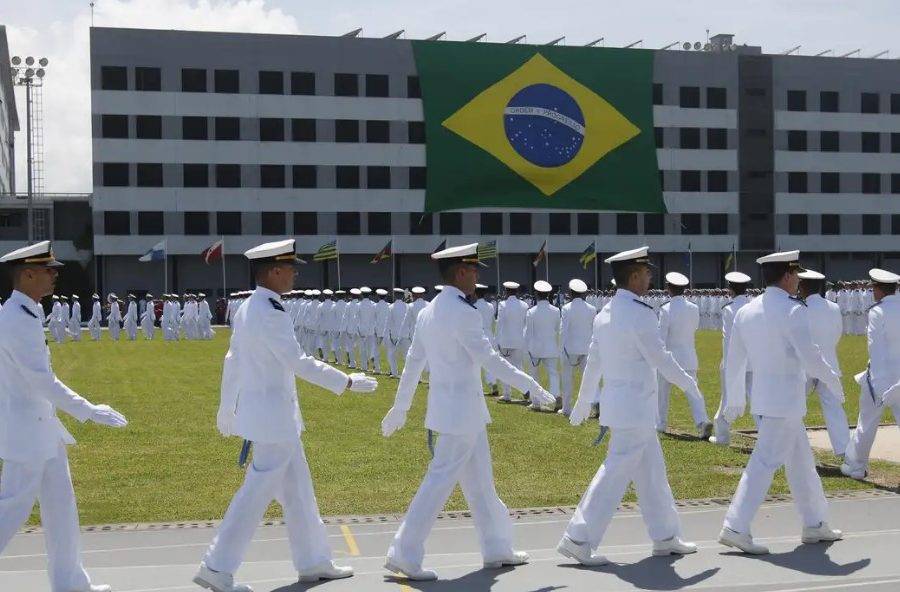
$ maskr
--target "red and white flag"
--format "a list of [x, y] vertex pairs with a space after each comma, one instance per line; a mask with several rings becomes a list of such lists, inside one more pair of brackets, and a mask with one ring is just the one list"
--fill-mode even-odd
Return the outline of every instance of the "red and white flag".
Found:
[[217, 261], [221, 260], [223, 256], [223, 240], [218, 240], [202, 252], [201, 256], [206, 264], [210, 264]]

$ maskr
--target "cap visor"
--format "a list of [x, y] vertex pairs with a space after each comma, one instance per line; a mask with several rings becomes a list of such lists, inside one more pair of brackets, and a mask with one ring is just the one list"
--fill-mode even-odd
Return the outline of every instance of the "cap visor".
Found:
[[55, 260], [52, 261], [45, 264], [45, 267], [61, 267], [65, 266], [62, 262]]

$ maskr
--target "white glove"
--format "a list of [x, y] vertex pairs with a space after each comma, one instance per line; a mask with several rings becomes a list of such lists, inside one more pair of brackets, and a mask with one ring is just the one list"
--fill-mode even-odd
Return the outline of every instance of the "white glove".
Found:
[[113, 409], [109, 405], [102, 404], [100, 405], [94, 405], [89, 419], [94, 422], [99, 424], [117, 428], [126, 426], [128, 422], [124, 415]]
[[557, 398], [543, 388], [539, 388], [538, 392], [530, 391], [529, 396], [532, 403], [541, 406], [555, 406]]
[[369, 393], [375, 391], [378, 385], [377, 380], [367, 376], [363, 373], [354, 373], [349, 376], [351, 382], [349, 389], [354, 392]]
[[590, 401], [587, 401], [587, 397], [579, 398], [569, 416], [569, 421], [572, 426], [579, 426], [589, 417], [591, 409]]
[[392, 407], [382, 421], [382, 433], [384, 437], [388, 437], [398, 430], [403, 427], [406, 422], [406, 412], [395, 407]]
[[745, 411], [745, 405], [737, 405], [733, 406], [729, 405], [725, 409], [723, 415], [728, 423], [733, 423], [743, 415]]
[[217, 428], [221, 435], [227, 437], [235, 435], [234, 426], [236, 417], [233, 411], [228, 409], [222, 410], [220, 409], [217, 415]]

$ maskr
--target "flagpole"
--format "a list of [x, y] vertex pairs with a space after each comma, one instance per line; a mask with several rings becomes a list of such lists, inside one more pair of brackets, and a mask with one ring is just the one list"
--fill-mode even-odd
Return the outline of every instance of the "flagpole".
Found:
[[495, 235], [496, 255], [496, 260], [495, 264], [496, 270], [496, 289], [498, 296], [500, 293], [500, 283], [501, 279], [500, 264], [500, 237]]
[[736, 250], [736, 243], [733, 242], [733, 249], [732, 253], [733, 257], [733, 270], [737, 272], [738, 266]]
[[339, 240], [340, 239], [336, 238], [335, 243], [337, 257], [336, 260], [337, 282], [337, 289], [340, 290], [341, 288], [340, 257]]
[[545, 278], [548, 283], [550, 278], [549, 273], [549, 251], [550, 253], [549, 244], [549, 235], [545, 235]]
[[164, 292], [168, 294], [168, 256], [167, 243], [164, 250]]
[[394, 253], [393, 240], [394, 236], [391, 234], [390, 244], [391, 246], [390, 251], [390, 257], [389, 257], [391, 269], [391, 278], [392, 290], [391, 297], [394, 298], [394, 294], [393, 290], [396, 288], [396, 269], [394, 257]]
[[221, 248], [222, 274], [223, 288], [223, 298], [227, 299], [226, 276], [225, 258], [224, 243], [224, 235], [221, 238], [222, 243]]
[[599, 289], [598, 267], [598, 263], [596, 245], [596, 240], [593, 244], [594, 250], [594, 288]]
[[690, 285], [693, 289], [693, 257], [692, 246], [689, 241], [689, 267]]

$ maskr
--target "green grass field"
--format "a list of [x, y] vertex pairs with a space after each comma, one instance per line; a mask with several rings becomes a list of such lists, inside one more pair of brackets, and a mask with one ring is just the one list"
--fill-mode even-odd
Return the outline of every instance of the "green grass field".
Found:
[[[110, 341], [51, 344], [54, 368], [61, 379], [95, 403], [107, 402], [127, 415], [131, 424], [121, 431], [64, 419], [80, 443], [69, 451], [83, 524], [220, 519], [243, 476], [236, 463], [241, 440], [221, 438], [215, 428], [222, 360], [228, 344], [228, 330], [220, 330], [212, 342]], [[302, 411], [307, 429], [303, 438], [323, 515], [403, 512], [417, 488], [429, 459], [423, 425], [426, 386], [420, 386], [407, 426], [388, 440], [380, 435], [380, 420], [392, 403], [397, 381], [382, 376], [376, 394], [346, 393], [340, 397], [308, 385], [300, 385]], [[574, 429], [562, 416], [529, 412], [519, 405], [499, 405], [488, 400], [494, 421], [489, 427], [498, 490], [509, 508], [576, 504], [605, 455], [605, 446], [589, 446], [597, 432], [596, 420]], [[678, 498], [731, 496], [748, 457], [741, 447], [722, 448], [690, 439], [662, 436], [672, 490]], [[705, 331], [698, 333], [699, 377], [711, 416], [718, 406], [720, 333]], [[845, 337], [839, 345], [850, 421], [855, 424], [858, 390], [850, 377], [867, 362], [863, 337]], [[694, 433], [685, 398], [673, 395], [670, 426]], [[824, 470], [825, 485], [830, 490], [860, 489], [871, 486], [843, 478], [836, 470]], [[891, 463], [875, 463], [874, 476], [896, 486], [898, 471]], [[824, 423], [815, 397], [810, 403], [809, 425]], [[786, 480], [780, 471], [773, 492], [787, 492]], [[457, 489], [448, 508], [466, 507]], [[824, 453], [819, 460], [834, 465], [836, 460]], [[752, 427], [745, 416], [737, 427]], [[277, 516], [279, 509], [274, 504], [269, 513]]]

